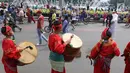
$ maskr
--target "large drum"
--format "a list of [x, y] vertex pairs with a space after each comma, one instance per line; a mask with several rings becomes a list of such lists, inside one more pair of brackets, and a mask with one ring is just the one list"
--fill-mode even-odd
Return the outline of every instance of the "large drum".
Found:
[[69, 62], [73, 61], [74, 58], [80, 55], [81, 55], [80, 48], [81, 48], [83, 43], [82, 42], [82, 41], [79, 37], [74, 34], [68, 33], [67, 33], [62, 36], [63, 42], [66, 42], [73, 34], [73, 37], [69, 45], [67, 45], [65, 51], [64, 52], [64, 56], [65, 62]]
[[[22, 42], [22, 43], [20, 43], [19, 47], [24, 48], [28, 47], [27, 49], [24, 50], [20, 53], [21, 54], [21, 57], [18, 59], [19, 63], [18, 64], [19, 66], [23, 66], [24, 65], [30, 64], [34, 62], [37, 56], [38, 52], [35, 45], [30, 42]], [[28, 47], [28, 46], [30, 46]], [[29, 48], [30, 47], [30, 48]]]

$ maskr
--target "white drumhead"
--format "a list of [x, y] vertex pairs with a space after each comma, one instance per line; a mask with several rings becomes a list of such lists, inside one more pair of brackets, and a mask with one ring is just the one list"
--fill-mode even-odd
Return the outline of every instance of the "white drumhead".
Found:
[[63, 34], [62, 38], [65, 43], [72, 35], [74, 35], [71, 41], [70, 45], [74, 48], [81, 48], [83, 44], [81, 39], [77, 36], [74, 34], [68, 33], [64, 33], [66, 34]]
[[36, 45], [31, 44], [33, 43], [28, 42], [24, 42], [19, 45], [19, 46], [23, 48], [28, 47], [26, 46], [31, 46], [33, 49], [32, 50], [30, 49], [23, 50], [20, 54], [21, 54], [21, 58], [20, 56], [19, 61], [25, 64], [29, 64], [35, 61], [35, 60], [37, 56], [38, 52], [35, 46]]

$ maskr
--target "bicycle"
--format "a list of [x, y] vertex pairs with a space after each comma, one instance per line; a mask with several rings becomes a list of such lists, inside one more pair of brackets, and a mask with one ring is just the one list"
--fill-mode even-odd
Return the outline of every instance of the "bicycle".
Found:
[[50, 33], [53, 32], [53, 29], [49, 27], [51, 26], [46, 26], [45, 25], [44, 30], [46, 33]]

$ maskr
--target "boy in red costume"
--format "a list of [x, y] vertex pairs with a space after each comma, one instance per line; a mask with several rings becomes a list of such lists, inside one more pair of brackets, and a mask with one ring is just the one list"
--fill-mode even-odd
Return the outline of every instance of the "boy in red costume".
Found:
[[5, 72], [8, 73], [19, 73], [17, 71], [17, 67], [18, 59], [19, 59], [21, 55], [20, 54], [21, 51], [25, 49], [23, 48], [17, 47], [14, 42], [11, 38], [12, 34], [13, 36], [13, 32], [11, 28], [12, 27], [6, 26], [5, 26], [1, 28], [1, 32], [5, 37], [2, 42], [2, 46], [3, 52], [2, 62], [4, 66]]
[[94, 47], [91, 52], [90, 56], [86, 56], [88, 57], [89, 57], [89, 58], [94, 60], [94, 72], [92, 73], [110, 73], [110, 68], [111, 60], [112, 60], [114, 56], [119, 56], [120, 54], [119, 48], [117, 46], [116, 42], [111, 38], [111, 34], [108, 30], [110, 29], [107, 28], [102, 32], [101, 39]]
[[60, 37], [60, 33], [62, 29], [62, 24], [61, 24], [57, 21], [55, 21], [53, 26], [52, 26], [54, 30], [54, 32], [49, 35], [48, 46], [50, 50], [50, 56], [49, 57], [52, 69], [51, 73], [66, 73], [65, 70], [65, 63], [63, 54], [65, 50], [66, 45], [70, 43], [71, 39], [71, 36], [69, 40], [64, 43], [62, 42], [62, 38]]

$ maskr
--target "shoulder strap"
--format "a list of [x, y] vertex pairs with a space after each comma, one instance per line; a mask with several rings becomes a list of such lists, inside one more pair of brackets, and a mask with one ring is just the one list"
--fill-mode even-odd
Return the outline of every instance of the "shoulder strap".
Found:
[[99, 49], [99, 51], [97, 55], [97, 57], [102, 50], [103, 44], [104, 46], [104, 41], [103, 41], [100, 46]]

